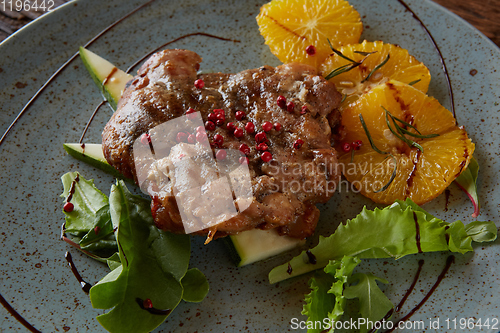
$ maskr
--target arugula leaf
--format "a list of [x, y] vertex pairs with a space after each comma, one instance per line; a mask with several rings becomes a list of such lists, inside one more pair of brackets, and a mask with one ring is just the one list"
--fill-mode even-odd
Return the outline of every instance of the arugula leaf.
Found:
[[457, 184], [467, 195], [471, 201], [474, 207], [474, 211], [471, 217], [476, 218], [480, 213], [480, 205], [477, 192], [477, 179], [479, 170], [479, 166], [477, 160], [473, 157], [472, 157], [466, 170], [465, 170], [454, 180]]
[[[107, 241], [109, 236], [113, 235], [113, 223], [111, 223], [111, 216], [109, 212], [109, 204], [99, 209], [96, 213], [95, 219], [93, 227], [87, 233], [80, 241], [80, 245], [82, 249], [87, 249], [86, 247], [92, 244], [100, 243], [98, 241]], [[114, 236], [110, 238], [112, 241], [110, 247], [116, 249], [118, 248]]]
[[[112, 187], [109, 201], [112, 224], [117, 227], [116, 238], [119, 245], [119, 255], [121, 264], [90, 289], [90, 297], [93, 307], [101, 309], [114, 309], [97, 317], [101, 325], [110, 332], [147, 332], [152, 330], [162, 323], [170, 312], [163, 314], [154, 314], [139, 306], [137, 299], [150, 299], [155, 309], [166, 310], [173, 310], [183, 297], [183, 289], [180, 279], [186, 274], [190, 252], [190, 246], [189, 235], [174, 235], [158, 230], [154, 225], [149, 206], [149, 201], [141, 197], [132, 195], [126, 187], [123, 181], [119, 181]], [[160, 252], [172, 247], [171, 242], [175, 242], [177, 258], [171, 262], [166, 262], [175, 254]]]
[[197, 303], [203, 300], [207, 294], [209, 290], [209, 286], [205, 276], [199, 269], [195, 268], [190, 268], [186, 273], [182, 279], [181, 282], [184, 289], [183, 300], [189, 302], [193, 302]]
[[[376, 280], [386, 284], [389, 282], [384, 279], [377, 277], [370, 273], [358, 273], [353, 275], [349, 280], [349, 286], [344, 289], [344, 296], [348, 299], [359, 298], [360, 313], [363, 318], [367, 319], [367, 322], [376, 322], [384, 318], [394, 306], [392, 303], [380, 289], [376, 282]], [[368, 331], [367, 326], [359, 328], [362, 333]]]
[[[419, 207], [408, 198], [405, 202], [397, 200], [394, 204], [383, 209], [368, 210], [365, 206], [359, 215], [345, 223], [340, 225], [334, 233], [328, 237], [320, 237], [319, 244], [309, 251], [316, 257], [316, 264], [310, 264], [305, 251], [287, 263], [274, 268], [269, 274], [269, 283], [275, 283], [326, 266], [330, 260], [339, 260], [345, 255], [361, 258], [387, 258], [391, 257], [398, 259], [406, 255], [419, 252], [417, 244], [417, 224], [419, 230], [421, 251], [425, 252], [448, 251], [463, 253], [473, 250], [471, 244], [473, 236], [468, 234], [463, 223], [459, 221], [448, 223], [436, 218]], [[482, 236], [473, 234], [475, 239], [491, 239], [490, 235], [484, 238], [484, 234], [492, 233], [494, 222], [483, 222], [487, 228], [483, 228]], [[286, 273], [290, 264], [292, 268], [292, 274]], [[474, 233], [478, 231], [476, 227], [468, 230]]]
[[[73, 211], [68, 213], [63, 211], [66, 216], [66, 224], [65, 226], [66, 232], [78, 234], [81, 233], [86, 233], [94, 227], [94, 222], [97, 211], [108, 204], [108, 198], [94, 186], [93, 180], [86, 180], [80, 176], [78, 172], [68, 172], [61, 177], [64, 188], [64, 190], [60, 197], [67, 198], [69, 194], [72, 183], [74, 182], [75, 188], [71, 201], [74, 206]], [[74, 180], [78, 177], [78, 181]]]
[[119, 253], [117, 252], [105, 260], [108, 266], [111, 271], [121, 266], [121, 262], [120, 260]]
[[[109, 199], [95, 187], [92, 180], [87, 181], [76, 172], [66, 174], [62, 178], [65, 190], [62, 196], [66, 197], [74, 180], [78, 177], [71, 202], [75, 205], [76, 214], [65, 214], [74, 233], [69, 242], [97, 260], [108, 264], [111, 271], [90, 290], [90, 297], [93, 307], [103, 309], [113, 309], [97, 318], [103, 327], [112, 332], [147, 332], [160, 325], [182, 299], [189, 302], [201, 302], [209, 291], [208, 281], [202, 272], [195, 268], [188, 269], [190, 254], [190, 239], [188, 235], [176, 235], [159, 230], [154, 224], [150, 208], [150, 201], [130, 193], [122, 180], [112, 187]], [[151, 300], [154, 311], [145, 310], [141, 302], [147, 299]], [[106, 258], [95, 254], [104, 250], [118, 251]]]

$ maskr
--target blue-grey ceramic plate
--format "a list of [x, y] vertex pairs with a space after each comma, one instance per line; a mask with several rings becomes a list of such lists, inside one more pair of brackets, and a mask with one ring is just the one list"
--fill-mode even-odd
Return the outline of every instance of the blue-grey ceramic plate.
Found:
[[[93, 109], [102, 99], [78, 57], [61, 72], [19, 120], [0, 147], [0, 186], [2, 190], [0, 210], [0, 294], [32, 325], [43, 332], [96, 332], [102, 329], [94, 318], [103, 311], [93, 309], [72, 274], [64, 258], [65, 251], [70, 250], [83, 277], [90, 282], [97, 282], [107, 271], [106, 267], [77, 252], [59, 239], [59, 228], [62, 223], [60, 175], [71, 170], [79, 170], [84, 176], [95, 179], [98, 187], [107, 192], [113, 181], [111, 177], [66, 155], [62, 147], [63, 142], [77, 142]], [[176, 43], [171, 46], [197, 51], [203, 58], [202, 69], [232, 72], [279, 62], [272, 56], [259, 33], [255, 18], [263, 1], [199, 0], [170, 1], [157, 0], [129, 17], [99, 38], [90, 48], [124, 69], [147, 52], [168, 41], [188, 33], [205, 32], [242, 41], [237, 43], [195, 36]], [[464, 21], [430, 1], [408, 0], [409, 5], [428, 27], [443, 53], [452, 81], [458, 122], [465, 126], [476, 145], [475, 155], [481, 167], [478, 185], [482, 207], [480, 219], [500, 221], [500, 186], [498, 178], [500, 163], [500, 105], [500, 53], [497, 47]], [[201, 304], [181, 304], [158, 330], [165, 332], [282, 332], [291, 330], [290, 322], [293, 317], [304, 319], [300, 314], [308, 277], [297, 278], [274, 285], [268, 285], [267, 275], [271, 268], [288, 260], [289, 255], [241, 268], [234, 267], [220, 241], [203, 247], [201, 239], [196, 239], [193, 246], [192, 265], [199, 267], [207, 276], [212, 290]], [[4, 132], [23, 106], [38, 89], [70, 56], [107, 26], [144, 2], [140, 0], [128, 1], [85, 0], [69, 3], [29, 25], [0, 45], [0, 133]], [[492, 244], [475, 246], [475, 253], [456, 256], [456, 261], [435, 293], [411, 319], [424, 321], [428, 332], [459, 331], [445, 328], [445, 320], [470, 318], [494, 321], [500, 314], [500, 240]], [[397, 0], [350, 0], [360, 13], [366, 29], [362, 38], [396, 43], [407, 49], [430, 68], [432, 80], [429, 92], [449, 108], [450, 100], [438, 56], [425, 32]], [[396, 262], [392, 260], [365, 261], [359, 270], [367, 270], [390, 281], [383, 289], [394, 303], [398, 302], [413, 279], [419, 259], [426, 259], [421, 278], [398, 318], [409, 311], [429, 290], [445, 264], [448, 253], [408, 256]], [[373, 204], [359, 195], [342, 191], [321, 207], [322, 215], [317, 234], [330, 234], [337, 223], [356, 215], [364, 205], [374, 208]], [[453, 184], [446, 212], [444, 194], [424, 207], [447, 221], [459, 219], [470, 223], [473, 209], [466, 196]], [[86, 137], [86, 142], [100, 142], [100, 132], [112, 112], [104, 107], [93, 122]], [[0, 306], [0, 332], [12, 332], [25, 329], [4, 308]], [[499, 332], [490, 325], [486, 327], [463, 330], [473, 332]], [[434, 321], [439, 317], [442, 327], [436, 330], [429, 328], [429, 318]]]

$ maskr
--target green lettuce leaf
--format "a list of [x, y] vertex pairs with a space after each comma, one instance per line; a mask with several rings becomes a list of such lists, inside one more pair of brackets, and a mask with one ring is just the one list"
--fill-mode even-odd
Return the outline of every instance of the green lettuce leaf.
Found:
[[207, 282], [205, 275], [201, 271], [196, 268], [190, 268], [186, 273], [182, 279], [181, 282], [184, 289], [183, 300], [189, 302], [201, 302], [205, 297], [208, 293], [209, 289], [208, 280]]
[[472, 157], [466, 170], [465, 170], [454, 180], [457, 184], [467, 195], [471, 201], [474, 207], [474, 211], [471, 217], [476, 218], [480, 213], [480, 203], [478, 198], [477, 189], [477, 179], [479, 170], [479, 166], [477, 160], [473, 157]]
[[[326, 266], [330, 260], [338, 260], [345, 256], [355, 256], [361, 259], [366, 258], [393, 258], [398, 259], [406, 255], [419, 253], [418, 243], [422, 252], [449, 251], [463, 253], [473, 250], [471, 245], [472, 235], [467, 234], [464, 224], [460, 221], [449, 223], [443, 221], [426, 212], [408, 199], [404, 202], [398, 200], [393, 204], [383, 209], [367, 210], [366, 206], [358, 216], [340, 225], [334, 233], [328, 237], [320, 237], [319, 244], [309, 251], [316, 257], [316, 264], [311, 264], [305, 251], [287, 263], [274, 268], [269, 274], [269, 283], [274, 283], [318, 269]], [[491, 233], [494, 222], [482, 222], [486, 225], [491, 224], [491, 226], [484, 229], [482, 233]], [[292, 274], [287, 273], [289, 264], [292, 268]], [[482, 239], [484, 236], [474, 235], [474, 239]], [[419, 232], [420, 239], [417, 243], [417, 228]], [[476, 232], [477, 228], [469, 231]]]
[[476, 242], [490, 242], [496, 240], [497, 236], [497, 228], [493, 222], [474, 221], [470, 223], [465, 226], [465, 230], [467, 234], [471, 236], [472, 240]]
[[94, 186], [93, 180], [86, 180], [80, 176], [78, 172], [68, 172], [61, 177], [64, 188], [61, 197], [66, 198], [68, 197], [72, 183], [78, 176], [78, 181], [75, 182], [75, 189], [71, 201], [74, 206], [73, 211], [68, 213], [63, 210], [63, 212], [66, 216], [66, 222], [65, 226], [66, 232], [76, 234], [85, 233], [94, 228], [94, 222], [96, 217], [96, 213], [103, 207], [108, 205], [108, 198]]
[[[119, 254], [121, 265], [117, 267], [90, 289], [90, 297], [93, 307], [101, 309], [113, 309], [97, 317], [101, 325], [110, 332], [150, 332], [164, 321], [170, 312], [162, 314], [155, 314], [140, 307], [140, 300], [150, 299], [155, 309], [164, 310], [173, 310], [183, 297], [183, 288], [180, 281], [187, 271], [190, 252], [190, 241], [188, 235], [173, 235], [159, 230], [155, 227], [150, 210], [150, 202], [142, 197], [132, 195], [121, 180], [112, 188], [109, 200], [111, 217], [114, 226], [117, 226], [116, 237], [119, 246]], [[176, 249], [175, 253], [160, 252], [173, 247], [174, 242]], [[175, 259], [171, 260], [174, 255], [178, 255]]]

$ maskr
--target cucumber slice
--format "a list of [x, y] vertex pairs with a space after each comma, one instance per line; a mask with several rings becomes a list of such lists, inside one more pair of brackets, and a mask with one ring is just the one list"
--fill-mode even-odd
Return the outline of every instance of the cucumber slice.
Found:
[[82, 47], [80, 47], [79, 52], [81, 58], [85, 66], [96, 84], [102, 92], [104, 96], [114, 110], [116, 110], [118, 102], [125, 88], [126, 83], [131, 80], [133, 76], [124, 72], [105, 59]]
[[239, 267], [269, 258], [305, 244], [305, 240], [302, 240], [285, 236], [280, 236], [275, 229], [269, 230], [252, 229], [254, 230], [245, 231], [238, 234], [223, 238], [227, 246], [228, 246], [230, 255], [237, 266]]
[[102, 170], [111, 175], [118, 178], [122, 179], [126, 179], [125, 177], [110, 165], [107, 162], [103, 154], [101, 144], [85, 144], [82, 148], [82, 145], [78, 143], [63, 143], [64, 148], [68, 154], [75, 158], [95, 167]]

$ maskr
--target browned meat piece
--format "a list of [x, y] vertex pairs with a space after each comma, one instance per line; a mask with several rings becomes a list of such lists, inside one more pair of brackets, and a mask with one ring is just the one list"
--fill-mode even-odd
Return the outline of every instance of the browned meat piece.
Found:
[[[250, 206], [244, 211], [213, 228], [203, 230], [198, 233], [221, 236], [255, 228], [267, 229], [277, 228], [280, 233], [299, 238], [311, 236], [320, 215], [315, 203], [325, 202], [332, 196], [339, 179], [336, 154], [331, 144], [331, 127], [335, 126], [339, 117], [337, 109], [341, 97], [333, 84], [318, 76], [313, 68], [300, 64], [286, 64], [275, 68], [267, 66], [234, 74], [213, 73], [197, 75], [201, 59], [196, 53], [185, 50], [165, 50], [154, 55], [138, 70], [138, 74], [128, 85], [119, 103], [118, 109], [103, 130], [103, 151], [108, 162], [124, 175], [138, 181], [134, 163], [133, 145], [135, 140], [159, 125], [183, 115], [190, 108], [200, 111], [204, 123], [215, 108], [224, 110], [225, 122], [213, 130], [206, 130], [210, 143], [214, 146], [213, 135], [220, 134], [223, 138], [223, 143], [219, 148], [239, 150], [241, 144], [245, 144], [251, 149], [248, 155], [253, 195]], [[157, 227], [183, 234], [184, 228], [176, 201], [169, 191], [155, 186], [149, 186], [148, 191], [152, 199], [152, 211]], [[256, 133], [263, 131], [264, 122], [279, 123], [281, 128], [273, 128], [266, 133], [268, 152], [272, 154], [272, 160], [265, 163], [256, 147]], [[239, 139], [226, 125], [231, 122], [244, 133]], [[280, 107], [276, 101], [280, 95], [285, 97], [289, 107]], [[244, 126], [251, 121], [255, 126], [255, 132], [249, 135]], [[165, 139], [175, 145], [176, 133], [167, 133]], [[190, 170], [198, 176], [201, 172], [195, 162]], [[204, 87], [200, 89], [193, 83], [198, 79], [204, 80]], [[245, 117], [239, 121], [236, 116], [236, 111], [245, 111]], [[182, 149], [192, 149], [186, 146]]]

